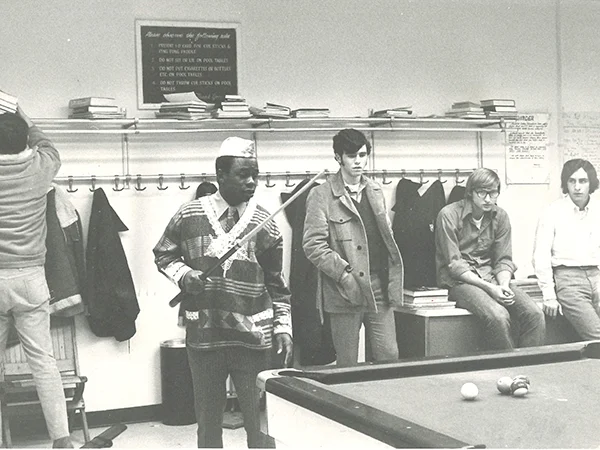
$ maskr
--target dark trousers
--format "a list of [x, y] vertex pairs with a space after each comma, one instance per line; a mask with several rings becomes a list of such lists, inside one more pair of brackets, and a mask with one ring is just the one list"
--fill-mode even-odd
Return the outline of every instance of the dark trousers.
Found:
[[226, 406], [226, 380], [229, 373], [233, 381], [244, 420], [244, 425], [247, 435], [247, 444], [249, 448], [262, 448], [272, 446], [265, 441], [264, 436], [260, 431], [259, 416], [260, 412], [259, 399], [259, 390], [256, 385], [257, 374], [269, 367], [270, 351], [254, 350], [239, 347], [235, 347], [212, 350], [199, 350], [187, 346], [188, 359], [192, 376], [195, 401], [195, 409], [198, 426], [198, 448], [223, 448], [222, 429], [223, 414]]

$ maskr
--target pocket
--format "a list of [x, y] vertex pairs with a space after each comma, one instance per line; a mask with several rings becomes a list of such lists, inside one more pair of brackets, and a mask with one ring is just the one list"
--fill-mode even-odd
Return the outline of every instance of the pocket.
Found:
[[351, 240], [353, 236], [352, 235], [353, 224], [352, 221], [353, 217], [349, 215], [337, 214], [329, 218], [330, 225], [330, 229], [333, 230], [334, 234], [333, 238], [338, 241], [344, 241]]
[[339, 283], [338, 286], [342, 298], [353, 305], [363, 305], [362, 292], [360, 286], [352, 274], [350, 275], [345, 283]]
[[26, 287], [27, 293], [27, 297], [26, 302], [32, 305], [39, 305], [45, 302], [50, 300], [50, 292], [46, 281], [44, 277], [36, 277], [36, 278], [25, 280]]

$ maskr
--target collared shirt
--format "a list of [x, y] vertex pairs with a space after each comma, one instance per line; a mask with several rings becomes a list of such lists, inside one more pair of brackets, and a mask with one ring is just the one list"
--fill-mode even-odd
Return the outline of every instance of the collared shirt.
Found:
[[355, 202], [360, 202], [362, 198], [362, 194], [367, 185], [367, 183], [364, 177], [365, 176], [361, 176], [360, 181], [357, 185], [350, 185], [344, 181], [344, 186], [347, 193], [351, 199], [357, 201]]
[[[210, 195], [210, 198], [213, 203], [215, 207], [216, 216], [221, 219], [224, 214], [226, 218], [227, 211], [230, 206], [225, 199], [221, 195], [219, 190], [213, 194]], [[247, 206], [247, 202], [243, 202], [238, 205], [233, 206], [237, 209], [240, 218], [242, 216]]]
[[471, 201], [464, 199], [443, 207], [437, 217], [435, 231], [437, 282], [440, 287], [452, 287], [459, 283], [458, 277], [465, 272], [472, 271], [485, 281], [492, 281], [497, 273], [504, 271], [514, 273], [517, 268], [512, 259], [511, 228], [508, 214], [502, 209], [496, 206], [489, 212], [485, 212], [480, 229], [475, 225], [472, 214], [473, 210]]
[[544, 300], [555, 299], [556, 297], [552, 268], [558, 266], [600, 266], [600, 204], [592, 195], [587, 205], [582, 211], [566, 194], [564, 197], [555, 201], [548, 206], [540, 218], [538, 223], [533, 258], [533, 265]]

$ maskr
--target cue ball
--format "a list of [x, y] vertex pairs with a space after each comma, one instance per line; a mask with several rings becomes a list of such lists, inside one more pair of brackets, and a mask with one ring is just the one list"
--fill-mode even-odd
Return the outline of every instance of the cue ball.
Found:
[[500, 393], [505, 394], [511, 394], [511, 387], [513, 380], [511, 377], [505, 376], [500, 378], [497, 381], [497, 388]]
[[478, 393], [478, 389], [476, 385], [473, 383], [466, 383], [462, 386], [461, 390], [461, 394], [464, 399], [469, 400], [473, 400], [477, 397]]

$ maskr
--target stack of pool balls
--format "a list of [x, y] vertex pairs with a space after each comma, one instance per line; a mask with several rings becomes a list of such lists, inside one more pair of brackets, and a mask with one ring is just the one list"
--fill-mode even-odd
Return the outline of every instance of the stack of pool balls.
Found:
[[519, 375], [513, 378], [507, 376], [499, 378], [497, 382], [497, 389], [503, 394], [508, 395], [512, 395], [515, 397], [523, 397], [529, 392], [530, 388], [530, 381], [528, 377], [523, 375]]

